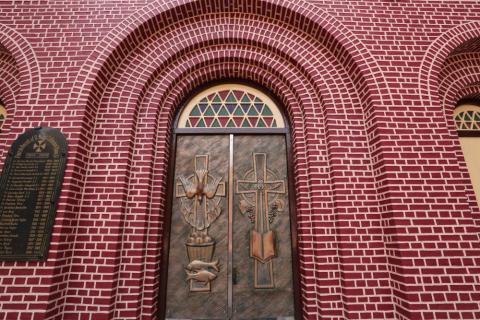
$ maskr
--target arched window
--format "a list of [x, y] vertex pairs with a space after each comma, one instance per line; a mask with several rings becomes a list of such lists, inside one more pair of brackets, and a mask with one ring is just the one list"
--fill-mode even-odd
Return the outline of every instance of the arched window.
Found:
[[454, 111], [454, 118], [457, 131], [460, 138], [461, 146], [468, 169], [478, 204], [480, 199], [480, 103], [466, 103], [458, 106]]
[[282, 114], [272, 99], [262, 92], [252, 87], [239, 84], [234, 85], [222, 85], [214, 86], [201, 93], [193, 98], [184, 109], [179, 119], [177, 128], [284, 128], [285, 126]]
[[2, 128], [6, 121], [7, 115], [6, 109], [2, 101], [0, 99], [0, 132], [2, 132]]
[[0, 102], [0, 132], [2, 132], [2, 128], [5, 123], [7, 119], [7, 109], [5, 109], [5, 105], [3, 103], [1, 99]]

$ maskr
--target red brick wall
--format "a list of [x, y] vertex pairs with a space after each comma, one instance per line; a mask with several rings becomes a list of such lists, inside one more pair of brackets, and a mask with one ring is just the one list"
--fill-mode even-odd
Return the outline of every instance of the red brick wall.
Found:
[[218, 2], [203, 0], [190, 5], [189, 1], [90, 1], [13, 1], [0, 3], [0, 94], [11, 114], [7, 129], [0, 134], [0, 153], [3, 159], [7, 146], [25, 129], [40, 125], [59, 127], [69, 139], [69, 161], [47, 262], [0, 262], [0, 314], [5, 319], [152, 319], [157, 314], [163, 225], [166, 200], [166, 178], [172, 121], [181, 104], [196, 87], [213, 80], [234, 77], [253, 81], [272, 91], [284, 105], [291, 127], [296, 189], [302, 311], [304, 319], [480, 319], [480, 264], [479, 215], [451, 118], [456, 100], [478, 92], [480, 20], [480, 5], [474, 1], [252, 1]]

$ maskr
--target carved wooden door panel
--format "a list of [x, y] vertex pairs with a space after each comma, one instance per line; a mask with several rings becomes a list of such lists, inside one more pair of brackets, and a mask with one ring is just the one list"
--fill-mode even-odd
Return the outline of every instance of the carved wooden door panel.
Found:
[[285, 135], [231, 135], [177, 135], [176, 155], [169, 249], [168, 275], [166, 298], [166, 319], [293, 319], [294, 313], [292, 274], [292, 261]]

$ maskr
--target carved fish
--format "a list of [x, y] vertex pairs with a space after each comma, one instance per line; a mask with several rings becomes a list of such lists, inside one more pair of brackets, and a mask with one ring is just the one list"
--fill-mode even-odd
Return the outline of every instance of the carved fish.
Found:
[[200, 260], [195, 260], [191, 262], [190, 263], [186, 269], [191, 271], [193, 270], [194, 271], [202, 269], [205, 269], [209, 267], [213, 268], [215, 271], [219, 272], [219, 268], [218, 264], [219, 264], [218, 260], [217, 260], [210, 262], [204, 262]]
[[191, 273], [187, 272], [187, 281], [192, 279], [198, 281], [198, 282], [202, 282], [206, 284], [213, 280], [217, 277], [217, 275], [213, 273], [206, 270], [202, 270], [200, 271]]

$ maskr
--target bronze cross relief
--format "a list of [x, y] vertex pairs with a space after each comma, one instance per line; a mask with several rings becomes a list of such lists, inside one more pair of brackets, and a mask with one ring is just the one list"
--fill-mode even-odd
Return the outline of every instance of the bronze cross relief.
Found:
[[190, 291], [195, 292], [209, 292], [211, 288], [210, 282], [216, 278], [219, 271], [219, 260], [213, 260], [215, 245], [215, 239], [208, 234], [208, 229], [213, 222], [218, 218], [222, 211], [219, 197], [225, 197], [226, 193], [225, 182], [220, 182], [221, 177], [214, 177], [209, 171], [209, 154], [195, 155], [194, 162], [194, 173], [188, 176], [178, 176], [179, 181], [176, 184], [176, 197], [181, 199], [181, 211], [186, 222], [190, 225], [191, 229], [189, 236], [185, 243], [189, 262], [185, 269], [187, 277], [187, 280], [190, 284]]
[[245, 196], [249, 196], [253, 199], [254, 221], [254, 227], [251, 231], [250, 236], [250, 257], [254, 259], [254, 288], [275, 288], [273, 270], [273, 263], [272, 259], [276, 256], [275, 239], [275, 232], [270, 228], [269, 207], [272, 202], [272, 196], [276, 194], [286, 194], [286, 185], [284, 180], [269, 180], [268, 176], [275, 176], [267, 167], [267, 153], [252, 153], [253, 169], [248, 171], [245, 175], [243, 180], [239, 179], [236, 183], [236, 193]]

